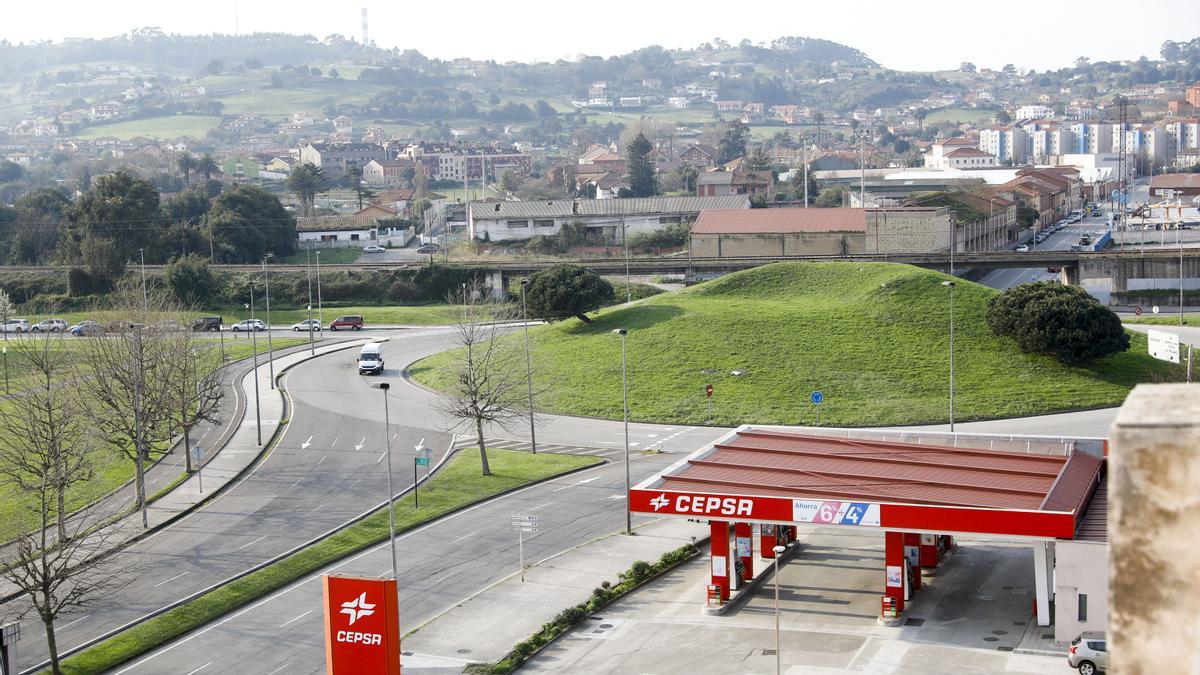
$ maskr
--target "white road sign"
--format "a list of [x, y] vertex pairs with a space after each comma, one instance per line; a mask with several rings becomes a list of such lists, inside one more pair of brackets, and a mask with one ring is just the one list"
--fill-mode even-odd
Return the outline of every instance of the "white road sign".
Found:
[[1176, 364], [1180, 363], [1179, 348], [1179, 337], [1174, 334], [1162, 331], [1148, 330], [1148, 336], [1149, 354], [1153, 357], [1162, 360], [1171, 362]]

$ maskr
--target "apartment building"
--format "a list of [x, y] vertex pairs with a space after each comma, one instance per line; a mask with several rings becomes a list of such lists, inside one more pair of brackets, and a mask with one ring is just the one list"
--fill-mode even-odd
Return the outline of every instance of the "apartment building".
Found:
[[1070, 129], [1074, 137], [1075, 145], [1074, 154], [1090, 154], [1105, 153], [1113, 151], [1112, 140], [1112, 123], [1094, 120], [1071, 123]]
[[398, 158], [407, 158], [424, 166], [428, 180], [463, 182], [486, 181], [495, 181], [506, 171], [513, 171], [520, 175], [528, 175], [532, 165], [532, 155], [509, 147], [481, 145], [436, 143], [414, 143], [398, 150]]
[[992, 129], [981, 130], [979, 136], [979, 144], [978, 149], [997, 158], [1002, 162], [1006, 162], [1013, 165], [1022, 164], [1027, 160], [1027, 140], [1025, 131], [1021, 128], [1009, 126]]

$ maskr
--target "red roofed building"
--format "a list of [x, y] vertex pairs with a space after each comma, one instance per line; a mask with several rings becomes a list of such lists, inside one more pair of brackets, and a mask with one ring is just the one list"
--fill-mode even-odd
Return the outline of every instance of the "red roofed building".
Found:
[[691, 231], [691, 251], [698, 257], [784, 256], [832, 255], [884, 252], [928, 252], [947, 249], [949, 242], [950, 223], [947, 210], [939, 208], [806, 208], [787, 207], [743, 210], [706, 210], [701, 212]]

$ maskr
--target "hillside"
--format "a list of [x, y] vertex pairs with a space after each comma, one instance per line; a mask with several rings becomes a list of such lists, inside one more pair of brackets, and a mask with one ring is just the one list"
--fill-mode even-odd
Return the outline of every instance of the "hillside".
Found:
[[[704, 384], [714, 384], [713, 418], [716, 423], [813, 423], [809, 394], [822, 390], [821, 424], [869, 426], [945, 422], [948, 404], [948, 290], [940, 283], [946, 275], [900, 264], [782, 263], [734, 274], [675, 293], [604, 311], [589, 325], [573, 319], [531, 330], [538, 379], [547, 392], [540, 397], [539, 408], [552, 412], [618, 418], [621, 404], [620, 344], [612, 329], [628, 327], [631, 415], [636, 420], [702, 424], [707, 418]], [[1105, 358], [1087, 369], [1066, 367], [1049, 358], [1021, 353], [1009, 339], [992, 336], [984, 319], [986, 304], [996, 291], [961, 280], [956, 291], [956, 416], [958, 421], [1027, 415], [1119, 404], [1135, 383], [1180, 378], [1179, 368], [1149, 358], [1144, 337], [1135, 335], [1129, 352]], [[416, 364], [412, 372], [417, 381], [436, 387], [449, 381], [443, 368], [450, 358], [444, 353]], [[740, 368], [745, 376], [729, 375]]]

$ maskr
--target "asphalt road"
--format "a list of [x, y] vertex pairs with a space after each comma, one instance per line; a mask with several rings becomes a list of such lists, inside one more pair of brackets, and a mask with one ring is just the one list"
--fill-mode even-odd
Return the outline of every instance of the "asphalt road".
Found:
[[[1058, 273], [1048, 273], [1045, 267], [1035, 268], [1014, 268], [993, 270], [980, 279], [980, 283], [998, 290], [1003, 290], [1019, 284], [1034, 281], [1043, 281], [1058, 278]], [[1040, 244], [1030, 244], [1031, 251], [1042, 250], [1069, 250], [1070, 246], [1078, 243], [1081, 231], [1096, 233], [1105, 229], [1105, 217], [1087, 217], [1082, 222], [1067, 226]]]

